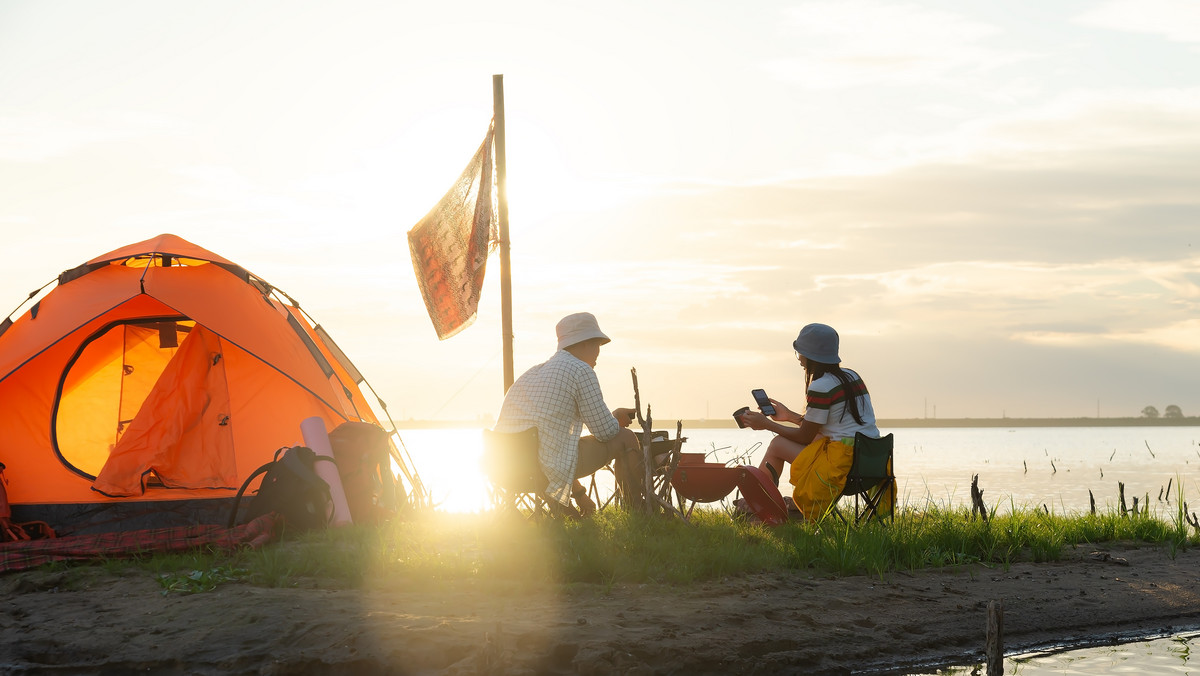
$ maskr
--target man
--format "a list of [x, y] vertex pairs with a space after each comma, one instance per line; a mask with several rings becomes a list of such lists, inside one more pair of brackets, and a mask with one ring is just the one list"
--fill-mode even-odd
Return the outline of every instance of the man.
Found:
[[[557, 352], [547, 361], [529, 369], [515, 382], [506, 394], [495, 430], [499, 432], [516, 432], [536, 426], [539, 436], [539, 458], [548, 481], [547, 496], [569, 509], [572, 496], [583, 513], [589, 513], [595, 509], [578, 479], [592, 474], [615, 459], [618, 481], [627, 500], [637, 498], [642, 494], [643, 468], [639, 439], [628, 427], [637, 413], [630, 408], [609, 409], [605, 403], [594, 369], [601, 346], [611, 341], [601, 330], [591, 313], [575, 313], [563, 318], [556, 326]], [[592, 434], [581, 437], [584, 424]]]

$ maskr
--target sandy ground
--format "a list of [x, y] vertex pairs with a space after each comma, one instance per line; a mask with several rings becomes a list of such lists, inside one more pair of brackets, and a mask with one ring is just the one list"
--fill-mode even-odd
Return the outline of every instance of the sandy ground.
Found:
[[989, 600], [1004, 600], [1005, 647], [1011, 652], [1056, 644], [1200, 627], [1200, 551], [1193, 549], [1172, 559], [1162, 548], [1073, 549], [1062, 563], [1013, 565], [1009, 570], [976, 566], [869, 577], [825, 578], [803, 574], [740, 577], [684, 587], [653, 585], [542, 587], [537, 592], [483, 593], [471, 588], [414, 590], [384, 585], [362, 590], [272, 589], [231, 582], [206, 593], [166, 596], [149, 573], [106, 574], [98, 570], [83, 590], [65, 590], [63, 572], [36, 571], [0, 578], [0, 673], [11, 674], [345, 674], [781, 674], [907, 673], [923, 667], [981, 660]]

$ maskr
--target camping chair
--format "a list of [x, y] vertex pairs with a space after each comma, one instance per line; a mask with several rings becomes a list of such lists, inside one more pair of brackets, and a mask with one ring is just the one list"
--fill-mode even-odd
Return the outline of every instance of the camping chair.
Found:
[[847, 522], [837, 506], [840, 499], [854, 496], [854, 523], [873, 516], [882, 522], [881, 507], [890, 519], [894, 510], [895, 478], [892, 465], [893, 453], [893, 437], [892, 433], [877, 439], [857, 432], [855, 436], [852, 465], [842, 492], [832, 504], [832, 511], [840, 520]]
[[544, 495], [548, 482], [541, 465], [538, 454], [538, 433], [536, 427], [514, 433], [504, 433], [483, 429], [483, 467], [486, 475], [493, 488], [494, 501], [499, 506], [530, 514], [536, 518], [552, 511]]

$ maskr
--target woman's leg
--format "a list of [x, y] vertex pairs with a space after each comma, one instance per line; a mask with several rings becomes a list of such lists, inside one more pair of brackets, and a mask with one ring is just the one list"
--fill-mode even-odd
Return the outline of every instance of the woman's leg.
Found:
[[792, 463], [803, 449], [803, 445], [780, 436], [776, 436], [769, 444], [765, 455], [758, 468], [769, 472], [777, 485], [782, 473], [784, 463]]

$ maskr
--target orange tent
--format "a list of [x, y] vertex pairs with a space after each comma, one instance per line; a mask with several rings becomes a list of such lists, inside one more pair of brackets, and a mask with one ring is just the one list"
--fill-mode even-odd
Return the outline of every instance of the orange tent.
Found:
[[[191, 507], [230, 497], [253, 470], [271, 459], [275, 449], [302, 442], [298, 424], [308, 417], [321, 416], [329, 430], [346, 421], [380, 422], [363, 397], [364, 378], [319, 325], [314, 325], [291, 298], [234, 263], [178, 237], [166, 234], [104, 254], [60, 275], [55, 286], [18, 319], [0, 322], [0, 455], [15, 520], [40, 519], [71, 533], [73, 520], [99, 521], [96, 515], [118, 505], [143, 507], [133, 513], [177, 512], [180, 504]], [[421, 499], [424, 490], [408, 459], [400, 455], [393, 440], [393, 456], [410, 499]]]

